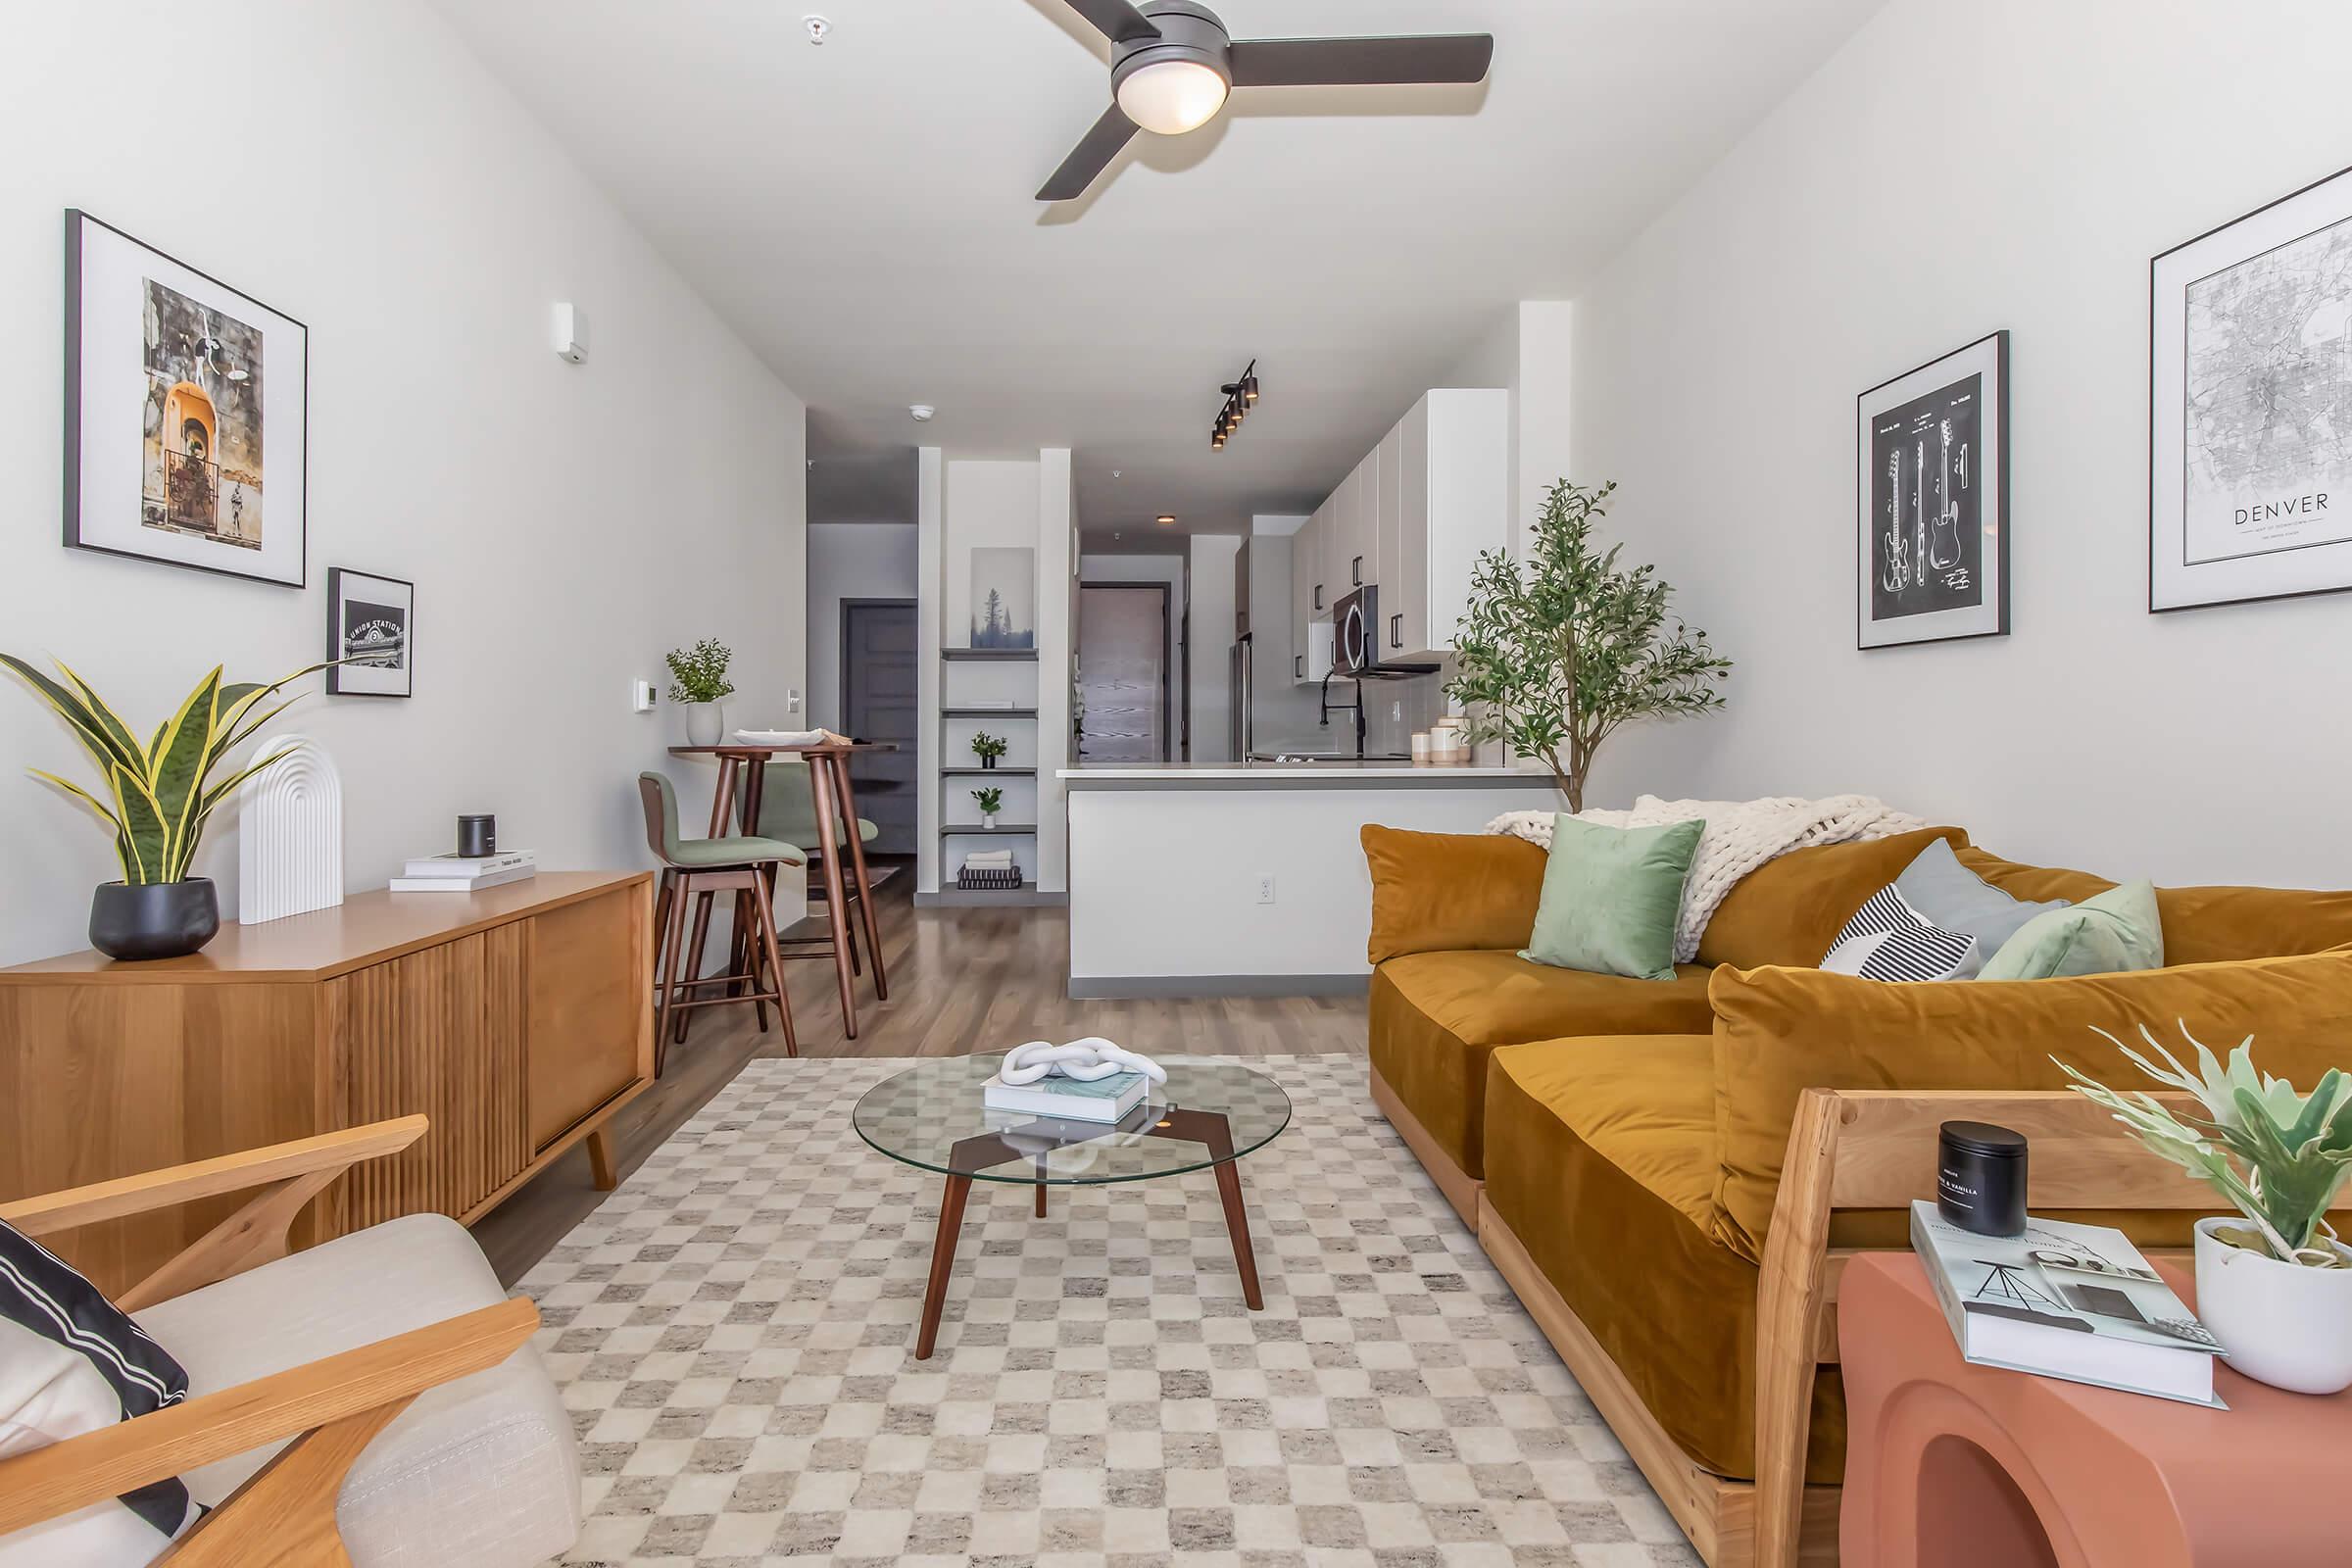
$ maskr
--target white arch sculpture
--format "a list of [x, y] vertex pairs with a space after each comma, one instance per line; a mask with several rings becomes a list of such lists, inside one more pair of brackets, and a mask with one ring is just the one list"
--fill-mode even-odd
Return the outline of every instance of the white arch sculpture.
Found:
[[322, 748], [308, 737], [288, 734], [266, 738], [256, 747], [255, 756], [286, 752], [285, 758], [240, 784], [240, 923], [258, 923], [339, 905], [343, 900], [342, 788], [338, 769]]

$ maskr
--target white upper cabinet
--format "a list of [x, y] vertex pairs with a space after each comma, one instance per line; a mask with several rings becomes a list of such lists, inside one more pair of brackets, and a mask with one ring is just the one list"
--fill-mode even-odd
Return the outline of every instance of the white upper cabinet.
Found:
[[1430, 660], [1449, 653], [1467, 605], [1473, 570], [1480, 553], [1508, 547], [1508, 393], [1500, 389], [1438, 389], [1425, 395], [1391, 435], [1398, 453], [1394, 553], [1383, 547], [1380, 602], [1383, 657], [1399, 661]]
[[[1379, 648], [1384, 662], [1428, 662], [1448, 653], [1467, 603], [1472, 570], [1481, 551], [1505, 548], [1508, 537], [1508, 392], [1498, 389], [1437, 389], [1426, 394], [1334, 491], [1292, 541], [1294, 621], [1309, 651], [1315, 646], [1311, 622], [1328, 623], [1337, 599], [1368, 583], [1379, 588]], [[1320, 678], [1320, 662], [1310, 652], [1298, 657], [1294, 678]]]

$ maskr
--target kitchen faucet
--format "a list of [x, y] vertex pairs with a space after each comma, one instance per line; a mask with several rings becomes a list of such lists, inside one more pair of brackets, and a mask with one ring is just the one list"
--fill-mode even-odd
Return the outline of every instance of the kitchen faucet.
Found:
[[[1364, 756], [1366, 736], [1366, 722], [1363, 706], [1363, 689], [1361, 680], [1353, 680], [1354, 698], [1352, 705], [1354, 723], [1354, 750], [1356, 759], [1360, 760]], [[1328, 727], [1331, 709], [1329, 701], [1329, 683], [1338, 672], [1335, 668], [1327, 671], [1321, 682], [1321, 697], [1319, 707], [1319, 727]]]

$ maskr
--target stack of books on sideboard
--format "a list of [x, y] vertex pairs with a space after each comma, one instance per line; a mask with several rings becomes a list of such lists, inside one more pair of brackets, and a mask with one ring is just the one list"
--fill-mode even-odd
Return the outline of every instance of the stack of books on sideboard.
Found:
[[470, 857], [448, 854], [409, 859], [404, 874], [390, 881], [391, 893], [467, 893], [534, 877], [536, 868], [534, 852], [524, 851]]

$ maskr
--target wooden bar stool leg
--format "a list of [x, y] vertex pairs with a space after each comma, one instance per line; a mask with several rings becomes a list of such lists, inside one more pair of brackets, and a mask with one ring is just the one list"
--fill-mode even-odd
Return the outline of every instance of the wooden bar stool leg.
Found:
[[660, 873], [653, 922], [655, 949], [655, 977], [660, 977], [663, 957], [662, 945], [665, 939], [674, 893], [673, 882], [676, 873], [665, 865]]
[[[683, 984], [701, 979], [703, 963], [714, 895], [709, 891], [697, 893], [691, 939], [680, 960], [682, 965], [681, 978]], [[674, 1028], [674, 1042], [681, 1044], [685, 1041], [690, 1015], [687, 1011], [679, 1011]], [[693, 878], [688, 873], [684, 886], [692, 888]]]
[[662, 1073], [670, 1041], [669, 1024], [678, 993], [677, 984], [687, 898], [692, 883], [689, 873], [669, 872], [676, 885], [668, 902], [661, 941], [661, 954], [658, 962], [658, 1009], [656, 1021], [656, 1045], [655, 1075], [658, 1080]]
[[848, 756], [838, 755], [829, 760], [837, 788], [835, 792], [838, 812], [848, 826], [849, 879], [856, 887], [859, 906], [858, 913], [872, 969], [876, 1001], [888, 1000], [888, 985], [871, 898], [871, 887], [858, 823], [856, 804]]
[[816, 828], [822, 857], [827, 908], [846, 1038], [857, 1038], [855, 984], [849, 950], [848, 914], [841, 853], [834, 825], [839, 799], [832, 785], [831, 759], [812, 753], [810, 773], [816, 811]]
[[[773, 994], [783, 1030], [788, 1055], [799, 1056], [787, 992], [777, 925], [765, 876], [755, 866], [752, 878], [752, 897], [755, 905], [759, 937], [764, 950], [764, 959], [774, 987]], [[760, 959], [755, 957], [753, 968], [758, 969]]]

